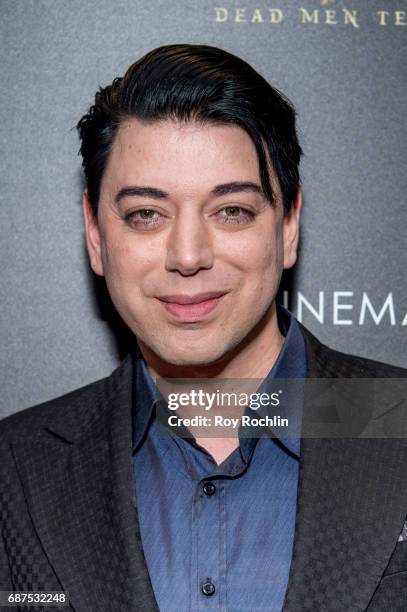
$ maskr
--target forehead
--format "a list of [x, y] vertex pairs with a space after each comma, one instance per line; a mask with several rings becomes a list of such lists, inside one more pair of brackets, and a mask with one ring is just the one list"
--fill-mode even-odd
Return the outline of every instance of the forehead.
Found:
[[[249, 135], [240, 126], [217, 124], [202, 124], [194, 122], [183, 123], [171, 120], [146, 123], [133, 118], [123, 121], [119, 127], [113, 143], [104, 178], [108, 181], [113, 181], [116, 186], [123, 183], [144, 183], [171, 191], [179, 189], [182, 184], [183, 190], [207, 190], [217, 184], [232, 181], [252, 181], [260, 184], [259, 167], [256, 149]], [[271, 182], [275, 182], [274, 173], [271, 168]]]

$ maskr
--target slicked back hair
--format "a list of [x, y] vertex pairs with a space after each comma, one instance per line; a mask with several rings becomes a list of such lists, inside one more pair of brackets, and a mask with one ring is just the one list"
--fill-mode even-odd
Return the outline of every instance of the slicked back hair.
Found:
[[144, 122], [153, 122], [168, 119], [183, 122], [195, 122], [203, 124], [219, 124], [240, 126], [248, 134], [255, 146], [258, 158], [261, 184], [266, 198], [274, 205], [275, 201], [270, 182], [268, 163], [269, 158], [277, 175], [282, 193], [284, 210], [289, 211], [300, 183], [299, 166], [302, 151], [297, 138], [295, 122], [295, 110], [286, 97], [273, 87], [246, 62], [224, 50], [206, 45], [174, 44], [159, 47], [151, 51], [130, 66], [123, 77], [119, 77], [96, 93], [94, 103], [77, 124], [81, 142], [80, 153], [82, 157], [87, 189], [93, 213], [97, 215], [101, 183], [115, 136], [121, 123], [132, 117]]

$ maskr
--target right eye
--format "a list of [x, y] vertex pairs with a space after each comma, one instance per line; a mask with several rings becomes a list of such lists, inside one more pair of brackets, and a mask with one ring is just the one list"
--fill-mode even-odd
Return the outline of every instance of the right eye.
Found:
[[138, 209], [140, 210], [133, 211], [127, 214], [125, 217], [126, 222], [133, 227], [140, 228], [144, 228], [154, 226], [158, 224], [161, 216], [157, 211], [150, 209]]

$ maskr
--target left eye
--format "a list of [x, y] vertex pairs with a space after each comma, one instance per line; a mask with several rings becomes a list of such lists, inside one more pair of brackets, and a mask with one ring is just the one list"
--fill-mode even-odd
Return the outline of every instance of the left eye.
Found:
[[220, 210], [219, 213], [225, 213], [220, 215], [222, 223], [242, 223], [247, 222], [255, 218], [255, 214], [254, 213], [246, 209], [239, 206], [227, 206]]

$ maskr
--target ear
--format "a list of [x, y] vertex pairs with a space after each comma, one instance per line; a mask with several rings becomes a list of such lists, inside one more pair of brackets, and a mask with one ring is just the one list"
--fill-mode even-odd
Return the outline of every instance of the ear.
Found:
[[83, 196], [82, 205], [83, 203], [83, 210], [85, 230], [86, 244], [92, 270], [99, 276], [104, 276], [103, 264], [101, 254], [101, 248], [100, 231], [97, 218], [94, 214], [92, 210], [87, 190], [85, 190]]
[[298, 187], [297, 192], [292, 204], [291, 210], [284, 215], [283, 222], [284, 259], [284, 269], [290, 268], [296, 263], [299, 238], [300, 216], [302, 201], [302, 192], [300, 187]]

